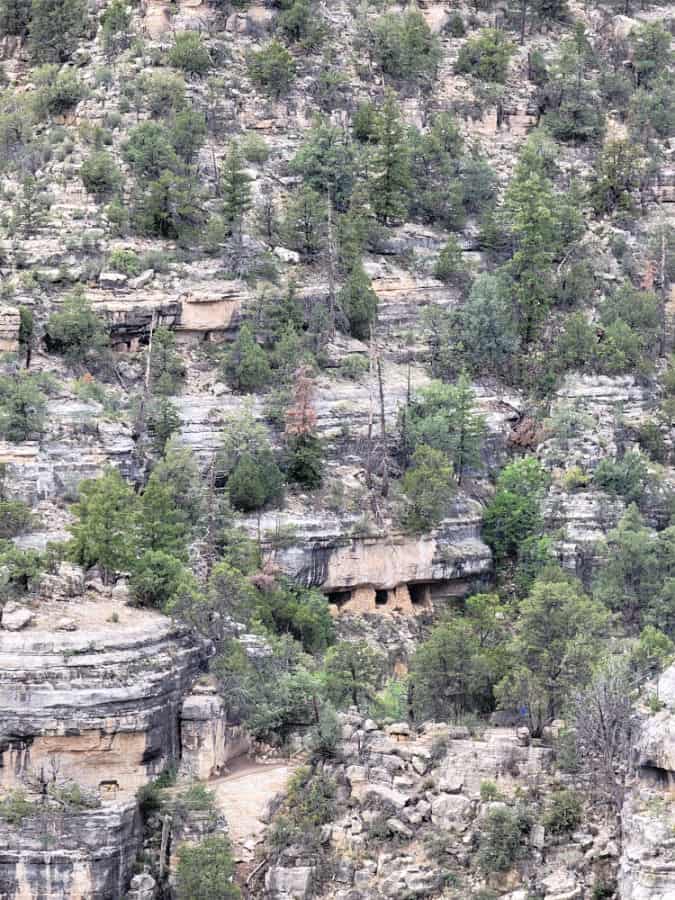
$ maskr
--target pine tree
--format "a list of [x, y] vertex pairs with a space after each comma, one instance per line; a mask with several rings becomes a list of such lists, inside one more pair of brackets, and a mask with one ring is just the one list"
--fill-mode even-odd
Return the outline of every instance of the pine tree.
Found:
[[167, 397], [160, 397], [150, 404], [147, 417], [147, 424], [148, 432], [152, 438], [155, 450], [159, 453], [163, 453], [168, 441], [175, 432], [179, 430], [181, 422], [177, 409]]
[[480, 466], [480, 452], [485, 431], [485, 419], [474, 411], [475, 395], [467, 376], [463, 373], [449, 391], [449, 418], [452, 434], [450, 457], [459, 481], [466, 469]]
[[314, 190], [310, 187], [304, 186], [290, 198], [285, 208], [282, 229], [283, 236], [289, 245], [307, 257], [316, 256], [325, 245], [326, 233], [327, 206], [325, 200]]
[[319, 488], [322, 480], [323, 464], [321, 443], [316, 433], [316, 413], [313, 403], [313, 384], [309, 367], [301, 366], [295, 373], [293, 400], [286, 413], [285, 436], [289, 452], [287, 471], [289, 480], [300, 484], [309, 489]]
[[151, 475], [147, 485], [140, 498], [139, 511], [139, 543], [145, 550], [162, 551], [178, 558], [185, 558], [187, 553], [187, 542], [189, 534], [188, 524], [179, 504], [179, 499], [175, 494], [173, 486]]
[[379, 221], [386, 225], [405, 219], [409, 205], [409, 193], [412, 188], [409, 151], [406, 142], [405, 130], [395, 98], [392, 93], [388, 93], [378, 117], [377, 131], [378, 143], [373, 155], [373, 173], [370, 180], [370, 198], [373, 209]]
[[0, 0], [0, 37], [7, 35], [23, 37], [27, 34], [30, 20], [31, 6], [31, 0]]
[[338, 296], [339, 305], [348, 322], [351, 335], [360, 340], [365, 340], [369, 338], [371, 326], [377, 316], [378, 298], [372, 287], [370, 279], [359, 260], [352, 269]]
[[153, 334], [150, 368], [152, 394], [167, 396], [176, 393], [185, 376], [185, 366], [180, 355], [176, 350], [176, 343], [174, 334], [169, 329], [159, 326]]
[[243, 167], [243, 160], [237, 144], [233, 143], [224, 162], [221, 180], [221, 188], [223, 195], [223, 215], [233, 237], [241, 240], [243, 217], [251, 205], [251, 197], [250, 178]]
[[271, 378], [271, 371], [269, 362], [265, 352], [256, 341], [250, 325], [243, 324], [237, 337], [229, 352], [224, 364], [224, 369], [227, 379], [234, 389], [243, 392], [249, 392], [257, 390], [268, 384]]
[[38, 62], [63, 63], [68, 59], [74, 50], [87, 22], [87, 8], [85, 0], [32, 0], [32, 11], [30, 27], [30, 38], [33, 54]]
[[108, 584], [116, 573], [126, 571], [134, 559], [137, 547], [136, 498], [132, 489], [123, 479], [116, 469], [110, 468], [99, 479], [82, 482], [79, 487], [80, 499], [71, 509], [78, 520], [69, 527], [73, 536], [70, 545], [70, 550], [75, 561], [85, 566], [99, 565], [104, 579]]
[[21, 182], [21, 192], [16, 204], [14, 212], [14, 222], [23, 232], [27, 236], [33, 235], [42, 227], [47, 224], [50, 205], [50, 199], [42, 183], [33, 176], [28, 176]]

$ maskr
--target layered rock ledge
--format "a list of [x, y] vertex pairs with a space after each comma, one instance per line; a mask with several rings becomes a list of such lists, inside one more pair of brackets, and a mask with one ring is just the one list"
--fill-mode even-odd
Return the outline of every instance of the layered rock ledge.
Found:
[[161, 616], [127, 610], [128, 622], [65, 633], [37, 629], [16, 633], [0, 633], [0, 786], [10, 788], [56, 764], [60, 775], [112, 797], [132, 794], [180, 754], [179, 723], [182, 702], [191, 687], [208, 652], [206, 646], [196, 644], [187, 631]]

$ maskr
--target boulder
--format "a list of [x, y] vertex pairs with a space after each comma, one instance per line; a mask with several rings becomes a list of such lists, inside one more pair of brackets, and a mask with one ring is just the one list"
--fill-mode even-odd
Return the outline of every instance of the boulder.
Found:
[[431, 809], [431, 818], [434, 825], [446, 829], [466, 826], [472, 807], [472, 803], [468, 798], [460, 794], [444, 794], [432, 800]]
[[128, 277], [122, 273], [111, 271], [104, 271], [99, 276], [99, 285], [103, 288], [114, 289], [122, 287], [126, 285]]
[[314, 869], [310, 866], [286, 867], [274, 866], [267, 870], [265, 878], [265, 886], [270, 896], [276, 900], [305, 900], [311, 896]]
[[154, 279], [155, 275], [154, 268], [145, 270], [137, 276], [129, 280], [128, 285], [131, 289], [135, 290], [146, 286]]
[[274, 255], [278, 257], [283, 262], [289, 264], [298, 264], [300, 261], [300, 254], [297, 252], [284, 247], [275, 247], [273, 251]]
[[395, 834], [408, 840], [412, 839], [413, 835], [413, 831], [397, 818], [394, 817], [387, 819], [387, 825], [391, 833]]
[[15, 602], [10, 600], [3, 606], [1, 624], [3, 629], [10, 631], [18, 631], [26, 627], [34, 619], [34, 613], [29, 609]]
[[80, 596], [84, 593], [84, 574], [81, 567], [62, 561], [55, 575], [43, 574], [40, 580], [39, 587], [40, 596], [46, 599], [63, 601]]

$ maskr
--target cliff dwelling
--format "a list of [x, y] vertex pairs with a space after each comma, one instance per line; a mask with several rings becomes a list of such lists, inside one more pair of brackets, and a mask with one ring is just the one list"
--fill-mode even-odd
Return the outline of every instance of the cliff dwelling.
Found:
[[355, 614], [374, 613], [387, 615], [396, 613], [406, 615], [419, 615], [432, 610], [432, 600], [440, 595], [445, 596], [456, 592], [456, 587], [451, 591], [449, 582], [420, 582], [395, 585], [391, 587], [382, 587], [371, 585], [361, 585], [332, 590], [327, 595], [333, 615], [339, 615], [344, 613]]

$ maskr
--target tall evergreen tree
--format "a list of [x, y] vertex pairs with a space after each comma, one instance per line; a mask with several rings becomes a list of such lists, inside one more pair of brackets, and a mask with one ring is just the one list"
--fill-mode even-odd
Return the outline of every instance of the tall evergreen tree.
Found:
[[406, 142], [405, 128], [394, 95], [389, 91], [379, 114], [377, 124], [377, 134], [378, 142], [373, 155], [373, 169], [370, 181], [370, 200], [377, 219], [383, 224], [391, 224], [406, 218], [409, 206], [409, 193], [412, 187], [410, 155]]
[[136, 498], [132, 489], [124, 480], [116, 469], [110, 468], [100, 478], [82, 482], [79, 487], [80, 499], [71, 509], [78, 520], [70, 526], [72, 537], [69, 548], [75, 561], [85, 566], [99, 565], [105, 582], [109, 582], [116, 573], [126, 571], [133, 561], [137, 547]]
[[236, 143], [233, 143], [224, 162], [221, 180], [221, 188], [223, 196], [223, 211], [224, 219], [232, 235], [241, 240], [243, 217], [251, 205], [251, 196], [250, 179], [243, 166], [243, 158]]

